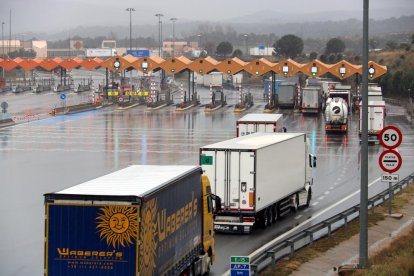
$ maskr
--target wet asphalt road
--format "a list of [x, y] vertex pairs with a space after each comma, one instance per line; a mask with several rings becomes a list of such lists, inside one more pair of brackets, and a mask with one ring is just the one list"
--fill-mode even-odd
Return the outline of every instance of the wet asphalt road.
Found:
[[[176, 112], [173, 105], [157, 111], [149, 111], [143, 106], [121, 111], [106, 109], [25, 122], [12, 127], [0, 129], [0, 193], [2, 197], [0, 208], [2, 216], [0, 259], [0, 275], [41, 275], [43, 270], [44, 215], [43, 194], [60, 190], [133, 164], [198, 164], [198, 147], [235, 137], [235, 121], [244, 114], [235, 114], [233, 110], [237, 94], [228, 91], [229, 106], [212, 113], [205, 112], [202, 106], [183, 112]], [[213, 275], [220, 275], [229, 268], [228, 260], [231, 255], [247, 255], [264, 243], [358, 190], [360, 174], [359, 142], [356, 116], [351, 116], [349, 135], [324, 135], [324, 116], [303, 116], [290, 110], [279, 110], [284, 116], [284, 124], [290, 132], [306, 132], [311, 140], [311, 151], [318, 156], [318, 166], [314, 172], [314, 197], [310, 208], [289, 216], [265, 230], [259, 228], [249, 236], [216, 235], [217, 253], [217, 262], [213, 270]], [[399, 126], [405, 138], [399, 149], [404, 161], [399, 173], [401, 179], [414, 170], [414, 129], [401, 108], [388, 106], [387, 124]], [[53, 107], [58, 100], [56, 95], [48, 93], [37, 95], [27, 93], [20, 95], [0, 95], [0, 101], [10, 96], [19, 106], [13, 115], [23, 114], [29, 109], [39, 112]], [[374, 195], [389, 185], [376, 180], [382, 173], [377, 162], [383, 147], [377, 145], [369, 147], [369, 172], [370, 194]], [[316, 222], [356, 204], [359, 200], [359, 194], [315, 218]], [[247, 113], [261, 113], [264, 107], [259, 90], [255, 95], [256, 103]], [[200, 90], [203, 104], [208, 102], [208, 89]], [[13, 100], [10, 104], [10, 112], [14, 109]], [[87, 94], [75, 96], [88, 98]]]

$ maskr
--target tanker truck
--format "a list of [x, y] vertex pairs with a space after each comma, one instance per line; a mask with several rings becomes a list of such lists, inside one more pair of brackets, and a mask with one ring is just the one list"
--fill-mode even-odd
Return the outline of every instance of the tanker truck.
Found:
[[200, 166], [163, 166], [135, 165], [57, 192], [45, 194], [45, 253], [44, 276], [65, 275], [90, 276], [99, 275], [115, 276], [120, 275], [203, 275], [208, 273], [215, 257], [212, 204], [214, 199], [208, 178], [203, 175]]
[[342, 98], [338, 97], [328, 98], [326, 103], [325, 116], [326, 117], [325, 130], [326, 133], [333, 132], [341, 132], [346, 133], [348, 128], [348, 105], [346, 101]]

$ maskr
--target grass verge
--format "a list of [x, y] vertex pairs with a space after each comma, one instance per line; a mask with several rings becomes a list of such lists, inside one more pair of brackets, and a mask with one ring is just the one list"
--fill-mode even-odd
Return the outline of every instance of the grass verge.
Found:
[[[276, 266], [268, 268], [261, 272], [260, 275], [273, 276], [283, 276], [288, 275], [299, 268], [303, 264], [315, 258], [344, 241], [359, 233], [359, 219], [355, 219], [349, 223], [346, 227], [342, 227], [334, 232], [329, 237], [325, 237], [317, 241], [312, 245], [304, 248], [296, 252], [292, 258], [286, 258], [279, 261]], [[397, 212], [414, 197], [414, 186], [412, 183], [398, 194], [394, 196], [392, 204], [392, 211]], [[383, 205], [374, 208], [369, 211], [368, 224], [369, 227], [375, 225], [380, 221], [384, 219], [384, 214], [388, 213], [388, 200]], [[367, 275], [413, 275], [411, 274], [398, 274], [393, 273], [389, 274], [366, 274]], [[408, 244], [412, 252], [414, 252], [414, 237], [412, 242]], [[390, 267], [395, 265], [392, 263], [388, 263]], [[414, 264], [413, 257], [410, 261]], [[360, 275], [366, 275], [364, 274], [357, 274]]]

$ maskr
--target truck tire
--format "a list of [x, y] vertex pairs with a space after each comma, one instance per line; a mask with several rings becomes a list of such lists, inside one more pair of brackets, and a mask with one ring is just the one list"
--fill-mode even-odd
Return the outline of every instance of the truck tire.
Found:
[[273, 209], [271, 205], [270, 207], [267, 208], [268, 212], [267, 210], [268, 218], [268, 224], [269, 226], [272, 225], [274, 217]]
[[294, 206], [291, 207], [291, 211], [294, 213], [296, 213], [298, 211], [299, 201], [299, 196], [297, 192], [295, 195], [295, 199]]
[[307, 196], [307, 200], [305, 205], [303, 206], [306, 208], [310, 206], [310, 202], [312, 197], [312, 190], [309, 188]]
[[277, 204], [275, 204], [272, 206], [273, 214], [273, 223], [274, 223], [279, 220], [279, 209]]
[[269, 224], [269, 218], [268, 214], [267, 209], [264, 209], [261, 214], [260, 216], [261, 222], [261, 224], [262, 228], [266, 228]]

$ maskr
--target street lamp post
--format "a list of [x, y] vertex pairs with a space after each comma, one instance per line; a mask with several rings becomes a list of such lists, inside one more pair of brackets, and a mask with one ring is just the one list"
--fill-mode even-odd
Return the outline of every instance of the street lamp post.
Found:
[[133, 8], [127, 8], [126, 11], [129, 11], [130, 15], [130, 50], [132, 50], [132, 12], [136, 10]]
[[6, 57], [5, 56], [4, 51], [4, 32], [3, 28], [5, 24], [5, 22], [2, 22], [2, 58]]
[[247, 59], [248, 56], [248, 34], [244, 34], [245, 40], [246, 52], [245, 53]]
[[154, 15], [157, 17], [158, 17], [158, 29], [159, 35], [158, 33], [159, 43], [159, 57], [162, 57], [161, 47], [162, 39], [162, 27], [161, 23], [162, 25], [161, 17], [164, 15], [160, 13], [158, 13]]
[[171, 22], [172, 20], [173, 32], [173, 57], [175, 57], [175, 21], [179, 20], [176, 18], [170, 18]]

